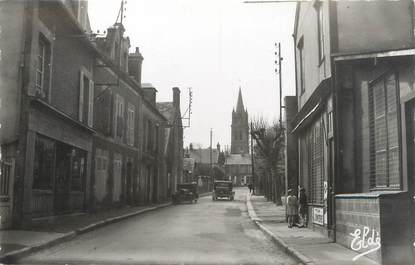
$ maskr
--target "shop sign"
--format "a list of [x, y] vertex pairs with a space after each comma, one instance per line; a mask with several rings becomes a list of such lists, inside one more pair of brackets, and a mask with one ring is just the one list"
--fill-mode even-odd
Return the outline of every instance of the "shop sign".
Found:
[[324, 208], [313, 208], [313, 223], [319, 224], [320, 225], [324, 225]]

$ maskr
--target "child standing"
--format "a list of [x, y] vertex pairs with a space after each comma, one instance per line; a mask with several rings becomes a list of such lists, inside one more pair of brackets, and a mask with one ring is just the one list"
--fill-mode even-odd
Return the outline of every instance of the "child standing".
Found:
[[297, 212], [298, 208], [298, 205], [297, 198], [294, 194], [293, 190], [291, 189], [288, 190], [287, 203], [287, 207], [288, 223], [288, 227], [291, 228], [293, 227], [295, 219], [295, 216], [299, 213]]
[[306, 190], [303, 188], [300, 189], [299, 202], [299, 214], [301, 221], [301, 227], [307, 227], [308, 219], [308, 205], [306, 193], [305, 194]]

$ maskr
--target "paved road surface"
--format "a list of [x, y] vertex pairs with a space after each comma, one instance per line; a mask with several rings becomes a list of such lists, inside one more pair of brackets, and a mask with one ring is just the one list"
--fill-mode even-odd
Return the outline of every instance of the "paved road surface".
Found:
[[185, 204], [169, 207], [125, 220], [99, 229], [80, 236], [71, 241], [56, 246], [52, 248], [27, 257], [19, 262], [23, 264], [163, 264], [297, 264], [280, 250], [258, 230], [248, 217], [245, 202], [247, 188], [236, 189], [236, 196], [235, 201], [212, 201], [210, 197], [202, 197], [197, 204]]

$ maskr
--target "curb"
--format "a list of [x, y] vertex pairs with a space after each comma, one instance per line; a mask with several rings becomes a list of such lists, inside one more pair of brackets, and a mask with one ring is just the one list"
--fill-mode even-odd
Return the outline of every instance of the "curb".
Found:
[[257, 217], [255, 210], [253, 208], [250, 198], [249, 194], [248, 194], [246, 199], [246, 203], [248, 211], [248, 214], [251, 219], [255, 224], [264, 234], [270, 238], [273, 243], [285, 251], [285, 252], [293, 257], [299, 262], [304, 265], [316, 265], [313, 261], [304, 255], [294, 248], [288, 245], [286, 242], [276, 235], [261, 223], [261, 219]]
[[114, 217], [108, 218], [103, 220], [86, 226], [64, 234], [56, 238], [41, 244], [25, 247], [25, 248], [13, 251], [0, 256], [0, 263], [15, 263], [17, 260], [34, 253], [45, 249], [65, 242], [75, 238], [79, 235], [92, 231], [101, 227], [121, 221], [128, 218], [148, 212], [167, 207], [173, 204], [170, 202], [163, 204], [143, 209], [130, 213]]

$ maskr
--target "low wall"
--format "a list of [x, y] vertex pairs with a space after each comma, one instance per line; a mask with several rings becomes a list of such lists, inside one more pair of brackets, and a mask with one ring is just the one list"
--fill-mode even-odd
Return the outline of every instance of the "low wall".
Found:
[[410, 205], [411, 201], [407, 193], [401, 192], [372, 192], [374, 193], [336, 195], [336, 241], [344, 246], [357, 252], [356, 255], [362, 254], [372, 259], [381, 264], [393, 265], [394, 264], [412, 264], [412, 227]]

